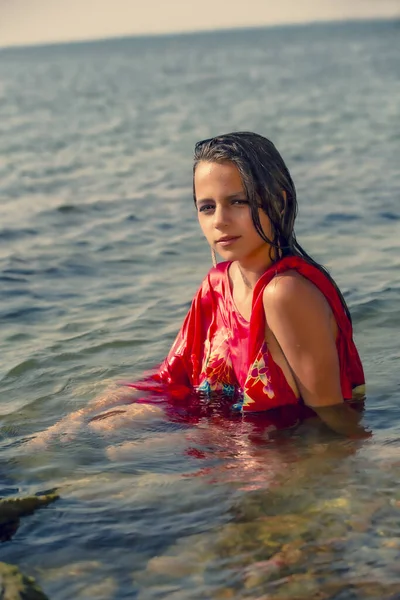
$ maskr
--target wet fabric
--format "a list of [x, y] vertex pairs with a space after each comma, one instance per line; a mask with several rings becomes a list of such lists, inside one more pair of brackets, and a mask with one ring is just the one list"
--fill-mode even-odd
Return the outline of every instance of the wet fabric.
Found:
[[140, 389], [165, 392], [173, 397], [182, 398], [196, 391], [205, 395], [220, 394], [232, 397], [232, 403], [243, 412], [258, 412], [302, 403], [287, 382], [282, 370], [273, 360], [265, 341], [266, 320], [263, 303], [263, 290], [275, 276], [288, 270], [294, 270], [314, 284], [324, 295], [330, 305], [338, 327], [336, 343], [340, 367], [340, 380], [343, 398], [350, 401], [354, 396], [354, 391], [364, 385], [364, 373], [353, 338], [352, 326], [333, 284], [323, 272], [300, 257], [287, 257], [272, 265], [261, 277], [254, 288], [251, 318], [247, 322], [236, 309], [232, 295], [228, 273], [230, 262], [220, 263], [208, 273], [193, 300], [189, 311], [168, 355], [156, 373], [143, 382], [131, 385]]

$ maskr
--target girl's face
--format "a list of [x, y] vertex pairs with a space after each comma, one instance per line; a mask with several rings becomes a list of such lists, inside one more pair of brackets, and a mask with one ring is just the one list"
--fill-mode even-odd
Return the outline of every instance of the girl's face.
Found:
[[[252, 221], [251, 212], [239, 171], [232, 162], [219, 163], [202, 161], [197, 165], [194, 177], [194, 185], [199, 224], [210, 246], [215, 249], [224, 260], [236, 260], [248, 262], [261, 257], [268, 262], [269, 252], [269, 244], [263, 240], [257, 232]], [[268, 216], [259, 208], [259, 217], [265, 235], [272, 239], [271, 225]]]

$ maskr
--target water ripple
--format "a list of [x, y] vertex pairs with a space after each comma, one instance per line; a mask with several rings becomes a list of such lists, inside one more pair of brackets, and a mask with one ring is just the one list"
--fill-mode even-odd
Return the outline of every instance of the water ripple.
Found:
[[[398, 470], [399, 410], [400, 252], [398, 96], [398, 21], [391, 23], [352, 23], [136, 39], [1, 51], [0, 72], [0, 316], [2, 331], [0, 455], [5, 494], [32, 492], [58, 486], [63, 500], [23, 521], [18, 533], [0, 557], [37, 574], [49, 597], [199, 598], [286, 595], [308, 598], [315, 595], [392, 598], [399, 579], [394, 571], [399, 497]], [[255, 130], [270, 137], [283, 153], [295, 181], [299, 200], [297, 238], [316, 259], [327, 265], [348, 300], [368, 380], [367, 422], [376, 433], [370, 443], [341, 442], [308, 430], [277, 440], [263, 439], [256, 427], [243, 420], [223, 421], [215, 415], [187, 422], [179, 409], [168, 419], [132, 417], [133, 404], [121, 418], [121, 432], [95, 431], [77, 420], [53, 437], [42, 452], [27, 450], [36, 433], [84, 406], [116, 379], [134, 379], [163, 359], [197, 288], [210, 266], [209, 250], [198, 228], [191, 190], [192, 151], [195, 140], [233, 129]], [[267, 577], [274, 547], [295, 562]], [[262, 563], [256, 574], [250, 570], [255, 560]], [[369, 571], [371, 589], [363, 588]]]

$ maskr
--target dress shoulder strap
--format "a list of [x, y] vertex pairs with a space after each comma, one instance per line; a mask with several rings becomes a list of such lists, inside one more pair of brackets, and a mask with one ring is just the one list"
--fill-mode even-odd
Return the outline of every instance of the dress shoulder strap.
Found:
[[263, 301], [263, 293], [265, 288], [275, 276], [290, 270], [294, 270], [311, 282], [323, 293], [329, 304], [337, 322], [339, 329], [348, 336], [352, 336], [352, 328], [351, 323], [347, 316], [337, 291], [334, 285], [325, 273], [299, 256], [290, 256], [282, 259], [269, 267], [265, 273], [259, 279], [254, 289], [253, 298], [251, 322], [249, 345], [249, 361], [254, 351], [259, 348], [264, 338], [265, 319]]
[[362, 365], [353, 338], [353, 331], [351, 322], [347, 315], [339, 295], [333, 283], [324, 272], [301, 257], [293, 256], [284, 258], [271, 266], [261, 277], [256, 284], [253, 295], [253, 303], [250, 330], [248, 352], [249, 366], [251, 364], [265, 338], [265, 318], [263, 302], [263, 292], [266, 286], [275, 276], [289, 270], [294, 270], [313, 283], [324, 295], [332, 310], [339, 330], [336, 344], [338, 351], [340, 365], [342, 394], [344, 398], [348, 399], [352, 397], [352, 388], [365, 382]]

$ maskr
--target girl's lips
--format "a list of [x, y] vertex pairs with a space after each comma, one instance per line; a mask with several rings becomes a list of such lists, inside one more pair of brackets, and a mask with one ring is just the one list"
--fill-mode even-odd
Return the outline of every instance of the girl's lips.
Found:
[[228, 246], [232, 244], [238, 240], [240, 236], [235, 236], [237, 237], [229, 237], [223, 238], [216, 242], [218, 245], [223, 246]]

